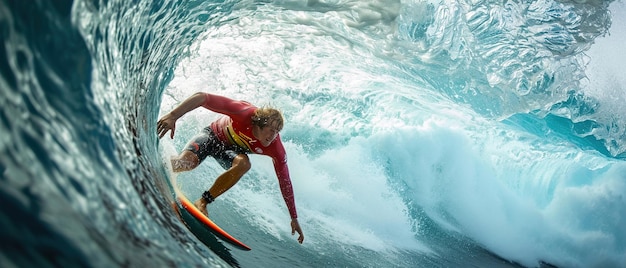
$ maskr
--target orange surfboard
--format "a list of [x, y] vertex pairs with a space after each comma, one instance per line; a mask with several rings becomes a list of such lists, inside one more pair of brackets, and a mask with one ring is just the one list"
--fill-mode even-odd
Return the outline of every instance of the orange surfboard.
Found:
[[222, 240], [229, 243], [234, 246], [242, 250], [248, 251], [252, 249], [229, 234], [221, 228], [206, 216], [191, 202], [186, 198], [184, 194], [178, 192], [177, 197], [181, 204], [184, 209], [191, 214], [194, 218], [200, 222], [205, 226], [215, 235]]

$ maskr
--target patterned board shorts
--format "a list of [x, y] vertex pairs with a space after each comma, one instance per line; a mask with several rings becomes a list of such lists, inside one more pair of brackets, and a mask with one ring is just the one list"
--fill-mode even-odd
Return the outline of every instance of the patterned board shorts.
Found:
[[229, 169], [232, 165], [233, 160], [237, 155], [246, 153], [246, 151], [238, 146], [226, 144], [219, 139], [210, 127], [206, 127], [200, 133], [190, 140], [184, 149], [192, 152], [198, 156], [200, 163], [209, 156], [211, 156], [225, 169]]

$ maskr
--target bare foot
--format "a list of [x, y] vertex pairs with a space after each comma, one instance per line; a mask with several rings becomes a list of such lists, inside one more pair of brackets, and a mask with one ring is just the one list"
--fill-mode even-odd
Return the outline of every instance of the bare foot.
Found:
[[194, 202], [194, 204], [204, 215], [208, 217], [208, 213], [206, 208], [207, 204], [202, 198], [200, 198]]

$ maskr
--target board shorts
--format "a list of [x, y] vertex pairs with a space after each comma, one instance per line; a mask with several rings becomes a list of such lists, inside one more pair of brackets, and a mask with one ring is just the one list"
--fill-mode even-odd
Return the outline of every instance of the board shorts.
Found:
[[232, 165], [234, 158], [238, 155], [247, 153], [247, 151], [236, 145], [230, 145], [225, 143], [219, 139], [210, 127], [206, 127], [198, 134], [186, 145], [185, 149], [197, 155], [200, 163], [209, 156], [211, 156], [225, 169], [229, 169]]

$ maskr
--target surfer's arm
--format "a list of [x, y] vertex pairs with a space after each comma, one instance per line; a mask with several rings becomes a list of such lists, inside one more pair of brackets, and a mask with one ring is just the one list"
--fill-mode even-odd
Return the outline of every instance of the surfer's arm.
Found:
[[273, 159], [276, 172], [278, 178], [281, 191], [285, 202], [289, 211], [291, 218], [291, 222], [292, 234], [293, 236], [296, 232], [299, 234], [298, 241], [301, 245], [304, 239], [304, 235], [302, 230], [298, 222], [294, 196], [293, 189], [289, 175], [288, 167], [285, 159], [281, 164], [275, 159]]
[[157, 133], [161, 139], [167, 132], [171, 130], [171, 134], [170, 137], [173, 138], [175, 130], [175, 124], [178, 119], [187, 113], [201, 106], [212, 111], [233, 116], [237, 115], [253, 106], [246, 102], [234, 100], [226, 97], [202, 92], [197, 92], [185, 100], [169, 113], [163, 116], [157, 123]]
[[243, 116], [242, 112], [247, 110], [253, 107], [250, 103], [243, 101], [234, 100], [223, 96], [206, 93], [204, 93], [205, 99], [202, 105], [205, 108], [215, 112], [231, 116], [232, 117], [239, 117]]
[[292, 184], [289, 175], [288, 167], [286, 163], [280, 163], [274, 158], [274, 165], [282, 195], [292, 219], [296, 219], [297, 215], [293, 190]]
[[283, 197], [289, 211], [290, 215], [292, 219], [296, 219], [297, 217], [294, 194], [289, 172], [287, 161], [287, 157], [286, 152], [279, 135], [272, 144], [268, 149], [267, 155], [271, 157]]
[[160, 118], [157, 124], [157, 133], [161, 139], [167, 132], [171, 130], [170, 138], [173, 138], [174, 136], [176, 120], [177, 120], [185, 114], [201, 106], [206, 100], [205, 93], [195, 93], [180, 104], [174, 109], [167, 114]]

